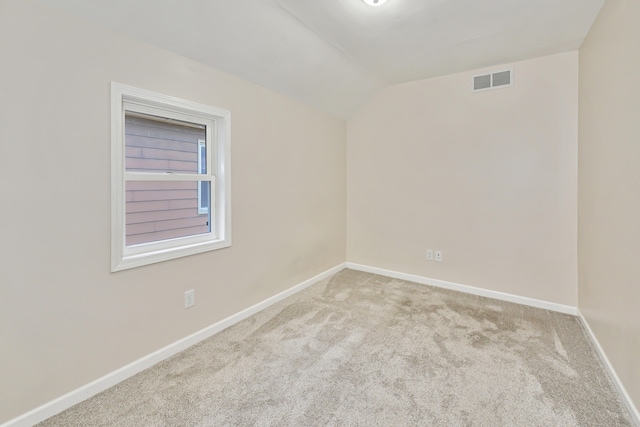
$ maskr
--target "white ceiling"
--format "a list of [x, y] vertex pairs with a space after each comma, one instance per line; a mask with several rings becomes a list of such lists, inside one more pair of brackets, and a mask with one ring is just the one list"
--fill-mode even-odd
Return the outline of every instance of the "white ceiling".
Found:
[[38, 0], [43, 3], [56, 7], [141, 40], [231, 73], [344, 118], [349, 117], [375, 92], [389, 85], [578, 49], [605, 0], [390, 0], [382, 6], [372, 7], [359, 0]]

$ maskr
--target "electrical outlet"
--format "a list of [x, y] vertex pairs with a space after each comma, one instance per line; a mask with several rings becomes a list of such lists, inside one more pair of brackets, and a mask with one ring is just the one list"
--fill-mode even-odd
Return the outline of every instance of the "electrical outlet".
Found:
[[189, 290], [184, 293], [184, 307], [185, 309], [194, 306], [195, 302], [195, 290]]
[[434, 258], [433, 250], [429, 249], [426, 252], [426, 259], [429, 260], [433, 260]]
[[435, 260], [439, 262], [443, 261], [442, 260], [442, 251], [435, 251]]

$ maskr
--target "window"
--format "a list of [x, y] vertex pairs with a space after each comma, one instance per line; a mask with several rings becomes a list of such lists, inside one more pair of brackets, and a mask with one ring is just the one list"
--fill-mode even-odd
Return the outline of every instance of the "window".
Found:
[[112, 272], [231, 246], [230, 168], [230, 112], [118, 84], [112, 84]]

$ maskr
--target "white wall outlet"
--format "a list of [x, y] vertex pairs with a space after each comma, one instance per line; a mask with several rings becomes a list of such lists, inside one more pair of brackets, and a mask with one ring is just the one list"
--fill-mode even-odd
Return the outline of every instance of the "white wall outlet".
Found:
[[429, 249], [426, 252], [426, 259], [429, 260], [433, 260], [434, 258], [433, 250]]
[[194, 306], [195, 302], [195, 290], [189, 290], [184, 293], [184, 307], [185, 309]]
[[443, 261], [442, 260], [442, 251], [435, 251], [435, 260], [439, 262]]

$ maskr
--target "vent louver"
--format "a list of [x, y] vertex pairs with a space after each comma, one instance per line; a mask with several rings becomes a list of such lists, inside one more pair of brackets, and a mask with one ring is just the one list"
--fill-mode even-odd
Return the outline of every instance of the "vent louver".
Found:
[[491, 73], [473, 76], [472, 84], [473, 92], [509, 87], [513, 85], [513, 72], [512, 68], [507, 70], [502, 70]]
[[477, 76], [474, 77], [474, 91], [477, 90], [487, 89], [491, 87], [491, 76], [492, 75], [488, 74], [487, 75], [483, 75]]

